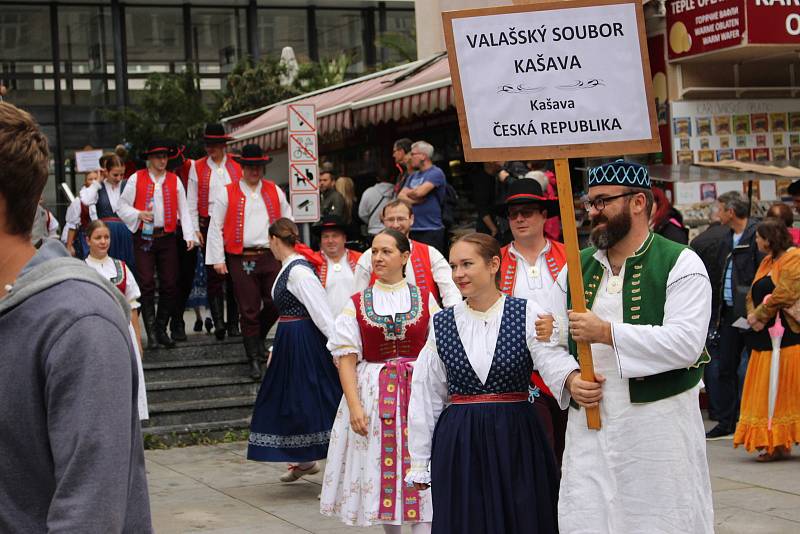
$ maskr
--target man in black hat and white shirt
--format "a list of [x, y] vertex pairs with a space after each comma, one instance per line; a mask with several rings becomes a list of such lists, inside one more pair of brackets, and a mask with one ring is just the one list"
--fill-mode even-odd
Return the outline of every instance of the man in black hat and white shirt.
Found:
[[351, 296], [355, 293], [355, 270], [362, 253], [346, 248], [346, 226], [340, 216], [324, 216], [318, 225], [314, 225], [313, 230], [320, 238], [320, 253], [325, 263], [318, 268], [318, 274], [322, 284], [326, 291], [328, 305], [334, 318], [338, 315]]
[[292, 219], [291, 207], [281, 189], [275, 183], [264, 178], [264, 168], [272, 159], [258, 145], [252, 144], [243, 147], [241, 156], [233, 157], [243, 168], [243, 178], [218, 190], [210, 220], [206, 248], [206, 265], [211, 265], [220, 276], [230, 273], [241, 317], [242, 334], [246, 353], [251, 362], [252, 379], [260, 379], [260, 363], [264, 355], [260, 314], [264, 313], [264, 328], [267, 332], [278, 319], [279, 314], [272, 300], [271, 290], [281, 266], [269, 249], [268, 229], [271, 224], [282, 217]]
[[[171, 142], [163, 139], [154, 139], [143, 154], [147, 161], [147, 168], [138, 171], [130, 176], [118, 202], [118, 215], [134, 235], [134, 251], [139, 285], [142, 293], [142, 313], [148, 338], [148, 348], [156, 348], [156, 342], [168, 348], [174, 347], [176, 343], [166, 334], [166, 325], [174, 310], [177, 287], [178, 260], [175, 234], [179, 220], [188, 251], [194, 248], [197, 244], [183, 185], [176, 174], [166, 171]], [[155, 285], [156, 269], [159, 277], [159, 303], [157, 315], [155, 311]]]
[[[206, 156], [195, 161], [190, 169], [187, 196], [189, 207], [195, 227], [199, 232], [201, 246], [205, 246], [210, 220], [216, 196], [231, 182], [238, 182], [242, 176], [242, 167], [226, 154], [226, 143], [232, 139], [225, 131], [221, 124], [208, 124], [205, 129], [204, 138]], [[207, 294], [216, 336], [219, 340], [224, 339], [226, 332], [232, 336], [239, 335], [239, 316], [230, 276], [221, 276], [209, 265], [207, 271]], [[224, 322], [224, 310], [225, 292], [223, 288], [227, 289], [227, 300], [228, 322]]]

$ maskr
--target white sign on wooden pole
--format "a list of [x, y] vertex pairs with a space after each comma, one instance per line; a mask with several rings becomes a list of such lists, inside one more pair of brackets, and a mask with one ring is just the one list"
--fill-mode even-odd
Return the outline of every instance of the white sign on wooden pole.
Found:
[[290, 199], [294, 220], [300, 223], [317, 222], [320, 217], [320, 199], [318, 187], [319, 182], [318, 173], [318, 142], [315, 106], [310, 104], [290, 104], [287, 108]]

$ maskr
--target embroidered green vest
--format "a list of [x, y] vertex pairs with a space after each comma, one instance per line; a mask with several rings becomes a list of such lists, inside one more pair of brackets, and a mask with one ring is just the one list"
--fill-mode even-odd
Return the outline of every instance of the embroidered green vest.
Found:
[[[624, 324], [663, 325], [667, 281], [671, 270], [686, 247], [652, 232], [640, 249], [626, 260], [622, 292]], [[704, 365], [711, 360], [705, 348], [694, 365], [685, 369], [678, 369], [642, 378], [628, 379], [631, 403], [647, 403], [667, 398], [688, 390], [698, 384], [702, 377]], [[591, 309], [604, 273], [604, 266], [593, 257], [597, 249], [590, 247], [581, 251], [581, 263], [587, 308]], [[568, 340], [570, 353], [577, 359], [577, 345], [570, 335]], [[568, 290], [568, 309], [571, 309], [571, 297]]]

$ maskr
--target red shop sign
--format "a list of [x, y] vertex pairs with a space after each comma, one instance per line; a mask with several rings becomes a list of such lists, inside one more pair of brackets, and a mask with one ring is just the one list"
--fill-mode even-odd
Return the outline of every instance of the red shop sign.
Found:
[[747, 35], [749, 43], [768, 44], [800, 44], [800, 0], [746, 0], [747, 8]]
[[744, 0], [669, 0], [667, 4], [667, 24], [668, 58], [673, 60], [739, 45], [743, 43], [745, 27]]

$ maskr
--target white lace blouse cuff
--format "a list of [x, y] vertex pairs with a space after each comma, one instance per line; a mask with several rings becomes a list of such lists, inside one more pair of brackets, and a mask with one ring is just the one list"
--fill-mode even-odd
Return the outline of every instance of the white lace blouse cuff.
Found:
[[425, 468], [421, 469], [416, 469], [412, 468], [405, 477], [404, 482], [407, 484], [419, 483], [424, 484], [431, 484], [431, 478], [429, 470]]
[[353, 346], [338, 346], [330, 351], [333, 358], [336, 359], [352, 354], [356, 354], [359, 360], [361, 359], [360, 352], [358, 348]]

